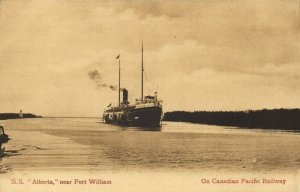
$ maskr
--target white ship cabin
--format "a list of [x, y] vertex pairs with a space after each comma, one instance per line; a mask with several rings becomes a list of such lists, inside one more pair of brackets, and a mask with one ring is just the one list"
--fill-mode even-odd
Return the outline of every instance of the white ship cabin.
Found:
[[157, 97], [157, 95], [153, 96], [148, 95], [150, 96], [145, 96], [143, 100], [139, 99], [136, 100], [136, 102], [135, 107], [137, 108], [152, 107], [161, 107], [162, 105], [162, 100], [158, 100]]

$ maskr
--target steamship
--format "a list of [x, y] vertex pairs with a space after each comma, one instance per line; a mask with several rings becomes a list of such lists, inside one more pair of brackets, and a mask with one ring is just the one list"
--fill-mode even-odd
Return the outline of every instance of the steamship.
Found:
[[[159, 127], [161, 124], [162, 114], [162, 100], [159, 100], [157, 96], [157, 92], [153, 95], [149, 95], [144, 97], [143, 93], [144, 75], [143, 52], [143, 44], [142, 46], [142, 51], [141, 74], [141, 98], [137, 99], [134, 104], [130, 104], [128, 100], [128, 90], [120, 87], [120, 73], [121, 75], [120, 66], [120, 55], [115, 58], [119, 60], [119, 92], [118, 90], [119, 96], [119, 102], [117, 106], [113, 106], [110, 104], [104, 111], [103, 116], [103, 120], [105, 123], [122, 125], [129, 126], [153, 127]], [[122, 91], [122, 101], [120, 101], [120, 95]]]

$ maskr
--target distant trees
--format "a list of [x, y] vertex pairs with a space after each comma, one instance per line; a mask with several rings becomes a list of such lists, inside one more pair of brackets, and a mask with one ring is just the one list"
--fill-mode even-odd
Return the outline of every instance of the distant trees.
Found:
[[[19, 118], [19, 114], [17, 113], [0, 113], [0, 120], [11, 119], [15, 119]], [[25, 113], [24, 115], [23, 113], [23, 118], [35, 118], [40, 117], [33, 114], [29, 113]]]
[[300, 130], [300, 109], [272, 109], [270, 110], [266, 109], [261, 110], [234, 111], [196, 111], [192, 112], [182, 111], [178, 111], [168, 112], [164, 114], [164, 121], [177, 121], [186, 122], [207, 124], [212, 125], [233, 126], [249, 128], [259, 128], [272, 129], [295, 130]]

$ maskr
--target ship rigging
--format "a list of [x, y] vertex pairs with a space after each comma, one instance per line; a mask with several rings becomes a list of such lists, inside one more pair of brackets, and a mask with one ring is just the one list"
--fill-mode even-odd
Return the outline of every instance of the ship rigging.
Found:
[[[128, 89], [121, 89], [120, 84], [121, 86], [121, 63], [120, 54], [115, 58], [118, 59], [119, 65], [119, 71], [118, 100], [118, 106], [114, 107], [110, 105], [105, 110], [103, 114], [103, 119], [105, 123], [124, 125], [150, 127], [158, 127], [161, 125], [162, 113], [162, 100], [157, 99], [157, 91], [154, 96], [149, 95], [144, 97], [143, 88], [144, 90], [144, 63], [143, 59], [144, 55], [143, 42], [142, 47], [141, 70], [141, 98], [136, 100], [135, 104], [130, 104], [128, 100]], [[122, 103], [121, 100], [121, 91], [122, 93]]]

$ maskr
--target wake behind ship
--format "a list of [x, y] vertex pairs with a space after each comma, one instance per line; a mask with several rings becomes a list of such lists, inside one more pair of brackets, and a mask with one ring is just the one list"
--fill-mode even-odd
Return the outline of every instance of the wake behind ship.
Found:
[[[161, 124], [162, 114], [162, 100], [157, 99], [157, 93], [153, 96], [149, 95], [144, 97], [143, 94], [143, 75], [144, 71], [143, 64], [143, 45], [142, 48], [142, 56], [141, 79], [141, 98], [136, 100], [135, 104], [130, 104], [128, 100], [128, 92], [126, 88], [121, 90], [120, 85], [120, 55], [115, 59], [119, 59], [119, 102], [118, 106], [112, 106], [110, 104], [103, 114], [103, 119], [105, 123], [117, 124], [122, 125], [127, 125], [147, 127], [159, 127]], [[121, 103], [120, 99], [120, 94], [122, 90], [123, 99]]]

